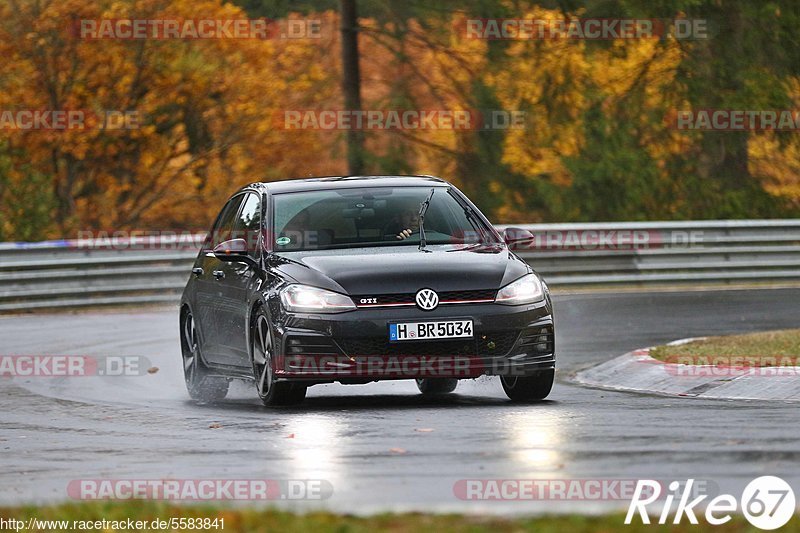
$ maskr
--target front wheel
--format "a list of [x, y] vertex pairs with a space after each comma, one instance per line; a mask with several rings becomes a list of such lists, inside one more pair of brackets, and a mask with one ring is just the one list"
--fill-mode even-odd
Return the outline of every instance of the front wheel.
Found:
[[271, 327], [268, 319], [264, 311], [260, 309], [257, 313], [253, 323], [252, 340], [252, 361], [257, 393], [263, 404], [269, 406], [291, 405], [301, 403], [305, 398], [307, 386], [301, 384], [285, 382], [276, 382], [274, 378], [275, 362], [275, 346]]
[[554, 369], [550, 369], [541, 371], [532, 376], [526, 377], [511, 377], [501, 376], [501, 384], [507, 396], [513, 401], [526, 402], [542, 400], [548, 396], [552, 389], [555, 373]]
[[456, 388], [458, 383], [458, 379], [444, 378], [428, 378], [426, 379], [416, 379], [417, 386], [420, 392], [425, 395], [443, 394], [453, 392]]
[[201, 358], [197, 329], [192, 313], [187, 311], [182, 318], [181, 329], [181, 341], [183, 368], [187, 390], [191, 398], [200, 402], [215, 402], [224, 399], [228, 393], [229, 383], [226, 378], [210, 375]]

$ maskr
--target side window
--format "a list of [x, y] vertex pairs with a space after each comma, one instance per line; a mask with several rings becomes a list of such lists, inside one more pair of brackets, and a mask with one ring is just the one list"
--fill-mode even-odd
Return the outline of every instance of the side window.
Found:
[[231, 239], [231, 235], [233, 231], [234, 221], [241, 205], [244, 195], [237, 195], [228, 202], [223, 209], [217, 219], [206, 241], [207, 249], [212, 249], [222, 242]]
[[247, 194], [242, 208], [235, 219], [232, 238], [244, 238], [248, 244], [248, 253], [253, 256], [257, 255], [262, 216], [261, 211], [261, 194], [251, 193]]

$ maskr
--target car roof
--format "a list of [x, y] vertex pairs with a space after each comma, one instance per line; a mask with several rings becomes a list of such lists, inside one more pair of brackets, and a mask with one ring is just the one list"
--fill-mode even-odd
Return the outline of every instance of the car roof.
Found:
[[450, 186], [448, 182], [440, 178], [424, 175], [371, 175], [367, 176], [328, 176], [265, 182], [256, 182], [245, 187], [242, 189], [253, 189], [266, 190], [272, 193], [296, 192], [312, 190], [386, 186]]

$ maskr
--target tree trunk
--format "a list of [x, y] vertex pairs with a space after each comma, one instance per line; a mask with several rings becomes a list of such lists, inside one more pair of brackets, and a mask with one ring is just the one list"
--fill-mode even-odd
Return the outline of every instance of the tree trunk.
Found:
[[[342, 84], [346, 110], [351, 112], [361, 110], [360, 79], [358, 41], [358, 20], [356, 0], [340, 0], [341, 28], [342, 45], [341, 43], [343, 75]], [[363, 132], [353, 129], [348, 129], [347, 136], [348, 171], [349, 175], [360, 175], [363, 171]]]

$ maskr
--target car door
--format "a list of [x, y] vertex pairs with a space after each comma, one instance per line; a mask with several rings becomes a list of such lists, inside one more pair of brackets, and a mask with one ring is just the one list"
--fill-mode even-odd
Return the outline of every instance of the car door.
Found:
[[[221, 292], [220, 300], [224, 302], [222, 306], [222, 315], [219, 322], [221, 347], [229, 364], [246, 367], [250, 366], [249, 353], [247, 342], [248, 312], [248, 296], [259, 282], [259, 275], [257, 269], [244, 263], [236, 262], [227, 262], [220, 266], [225, 275], [218, 283]], [[258, 262], [261, 255], [262, 194], [253, 192], [247, 193], [237, 216], [234, 220], [233, 230], [231, 238], [244, 238], [248, 244], [248, 255]]]
[[229, 357], [220, 338], [225, 334], [224, 322], [227, 316], [226, 308], [228, 304], [222, 297], [223, 270], [225, 263], [216, 258], [212, 252], [215, 246], [231, 237], [235, 220], [240, 210], [245, 195], [240, 194], [235, 196], [224, 206], [204, 243], [194, 271], [196, 285], [195, 298], [195, 315], [199, 328], [202, 353], [207, 361], [219, 364], [229, 364]]

